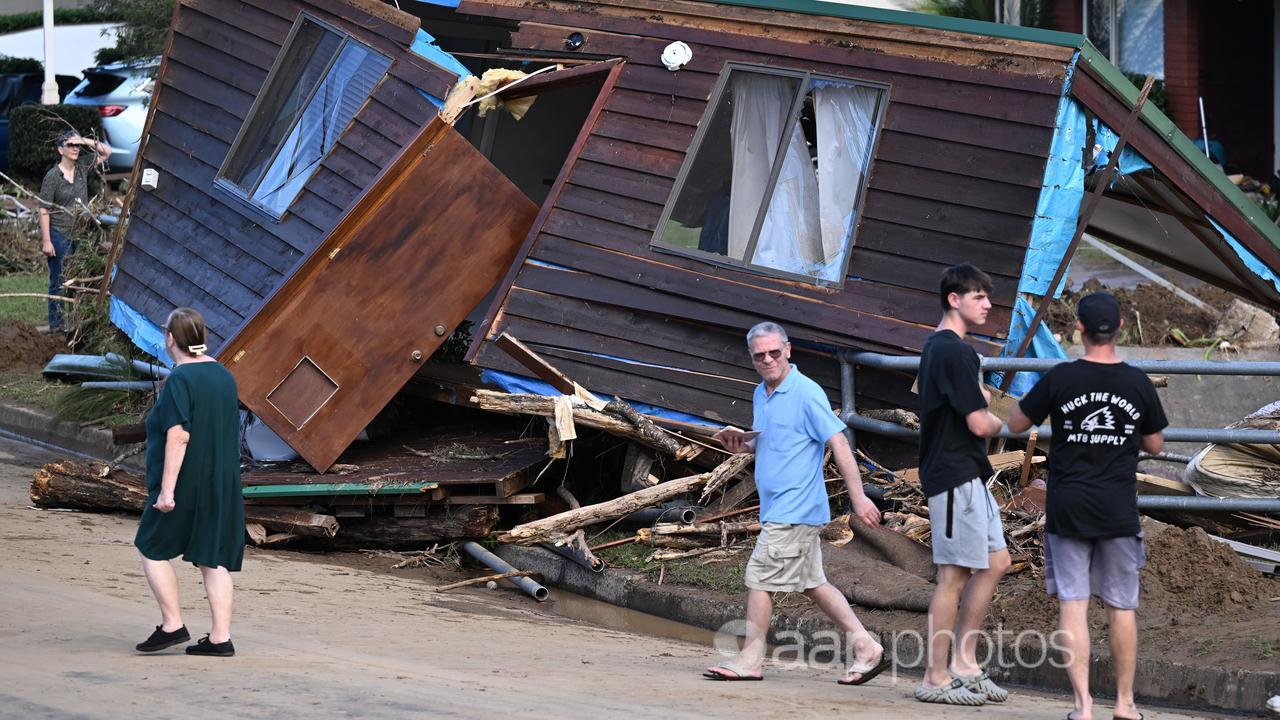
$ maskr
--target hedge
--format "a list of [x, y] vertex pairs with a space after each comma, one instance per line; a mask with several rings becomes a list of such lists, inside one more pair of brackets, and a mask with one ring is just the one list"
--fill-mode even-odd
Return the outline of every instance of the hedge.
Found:
[[83, 136], [101, 139], [103, 135], [100, 114], [95, 106], [63, 105], [25, 105], [14, 108], [10, 114], [10, 140], [8, 154], [11, 172], [16, 176], [38, 182], [59, 158], [54, 144], [60, 132], [73, 128]]
[[33, 58], [0, 57], [0, 75], [9, 74], [43, 74], [43, 65], [41, 61]]
[[[55, 25], [87, 24], [117, 22], [121, 19], [117, 13], [105, 12], [92, 8], [54, 8], [54, 21]], [[41, 27], [43, 23], [43, 14], [39, 11], [0, 15], [0, 35]]]

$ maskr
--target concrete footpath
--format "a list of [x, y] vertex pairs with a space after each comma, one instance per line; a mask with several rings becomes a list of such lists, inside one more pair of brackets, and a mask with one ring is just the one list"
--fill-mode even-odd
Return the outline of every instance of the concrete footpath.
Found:
[[[676, 586], [658, 586], [639, 577], [637, 573], [616, 569], [597, 575], [552, 553], [536, 548], [502, 546], [497, 553], [521, 569], [541, 573], [549, 586], [625, 608], [713, 631], [745, 615], [742, 603], [714, 600]], [[1258, 712], [1272, 694], [1280, 692], [1280, 673], [1243, 672], [1217, 668], [1193, 668], [1143, 657], [1138, 668], [1137, 687], [1140, 702], [1240, 712]], [[33, 439], [42, 444], [101, 459], [118, 456], [120, 449], [111, 445], [110, 433], [100, 428], [81, 428], [75, 423], [54, 423], [46, 413], [0, 404], [0, 435]], [[1026, 650], [1012, 645], [1003, 647], [993, 664], [993, 676], [1014, 684], [1056, 691], [1067, 689], [1065, 674], [1046, 663], [1018, 662], [1018, 655]], [[823, 620], [795, 620], [779, 615], [773, 634], [792, 630], [808, 648], [816, 644], [817, 634], [834, 630]], [[890, 637], [892, 651], [906, 671], [920, 667], [922, 654], [918, 638], [909, 633]], [[1096, 693], [1108, 693], [1111, 671], [1108, 660], [1096, 657], [1092, 674]], [[1040, 717], [1040, 713], [1025, 709], [1009, 717]], [[1175, 714], [1146, 712], [1148, 717], [1185, 717]], [[898, 695], [908, 698], [910, 685], [906, 686]], [[271, 553], [256, 553], [259, 558], [270, 558]], [[1060, 717], [1066, 710], [1043, 716]], [[499, 663], [510, 668], [510, 657]], [[1069, 707], [1067, 700], [1059, 700], [1065, 709]], [[708, 663], [716, 658], [709, 654]]]

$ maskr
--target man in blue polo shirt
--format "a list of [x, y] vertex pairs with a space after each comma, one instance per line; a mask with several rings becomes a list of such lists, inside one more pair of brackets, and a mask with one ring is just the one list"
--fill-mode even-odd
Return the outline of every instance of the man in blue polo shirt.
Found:
[[880, 523], [880, 512], [866, 496], [845, 432], [845, 426], [833, 413], [824, 391], [789, 362], [791, 349], [785, 330], [774, 322], [756, 324], [746, 335], [752, 361], [763, 382], [754, 390], [752, 434], [726, 426], [715, 436], [731, 453], [755, 452], [755, 480], [760, 501], [761, 533], [746, 569], [745, 582], [748, 588], [746, 644], [735, 659], [707, 669], [703, 676], [716, 681], [763, 680], [762, 666], [774, 592], [803, 592], [843, 629], [853, 657], [847, 672], [838, 682], [847, 685], [863, 685], [892, 664], [881, 645], [866, 631], [842, 593], [826, 581], [822, 566], [820, 529], [832, 519], [822, 470], [824, 447], [830, 447], [834, 460], [845, 481], [855, 514], [871, 526]]

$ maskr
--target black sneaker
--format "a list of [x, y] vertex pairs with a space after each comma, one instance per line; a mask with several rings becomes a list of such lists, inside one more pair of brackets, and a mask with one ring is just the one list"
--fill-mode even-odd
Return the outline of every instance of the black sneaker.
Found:
[[147, 640], [136, 645], [135, 649], [140, 652], [155, 652], [190, 640], [190, 635], [187, 629], [183, 626], [172, 632], [163, 631], [162, 626], [156, 626], [155, 630]]
[[230, 639], [221, 643], [211, 643], [208, 633], [205, 636], [194, 645], [191, 645], [186, 648], [186, 653], [190, 655], [198, 655], [224, 657], [230, 657], [235, 655], [235, 649]]

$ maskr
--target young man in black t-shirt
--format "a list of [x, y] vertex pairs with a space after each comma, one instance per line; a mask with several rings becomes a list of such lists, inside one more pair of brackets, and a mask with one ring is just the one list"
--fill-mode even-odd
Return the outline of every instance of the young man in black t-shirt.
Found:
[[[919, 701], [973, 706], [1006, 700], [1009, 693], [993, 683], [976, 661], [976, 642], [997, 584], [1010, 565], [999, 510], [984, 482], [994, 473], [987, 459], [985, 438], [998, 433], [1003, 423], [987, 409], [991, 397], [981, 384], [979, 355], [963, 339], [970, 330], [985, 323], [990, 307], [991, 280], [986, 274], [967, 263], [945, 270], [939, 293], [944, 315], [923, 349], [918, 377], [919, 415], [921, 420], [920, 477], [924, 493], [928, 498], [932, 531], [933, 558], [938, 567], [935, 592], [929, 609], [929, 635], [926, 675], [914, 694]], [[948, 665], [948, 655], [954, 640], [954, 657]]]
[[1132, 697], [1137, 643], [1136, 612], [1139, 595], [1139, 572], [1145, 557], [1136, 499], [1136, 470], [1139, 449], [1155, 454], [1162, 450], [1166, 419], [1156, 391], [1146, 374], [1122, 362], [1115, 354], [1115, 337], [1122, 325], [1117, 302], [1109, 293], [1099, 292], [1083, 297], [1078, 306], [1078, 324], [1087, 353], [1081, 359], [1053, 367], [1020, 402], [1009, 421], [1010, 430], [1022, 432], [1050, 417], [1052, 431], [1046, 511], [1045, 569], [1047, 591], [1060, 599], [1060, 623], [1067, 649], [1067, 671], [1074, 690], [1075, 709], [1068, 718], [1083, 720], [1093, 717], [1088, 685], [1090, 642], [1086, 615], [1091, 594], [1101, 597], [1108, 611], [1112, 657], [1116, 670], [1117, 696], [1114, 718], [1141, 718]]

